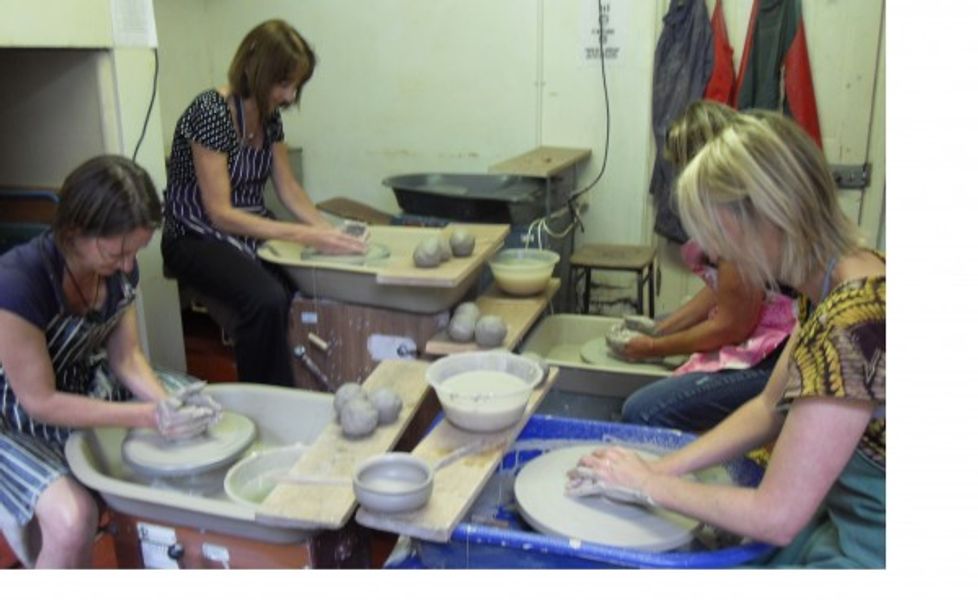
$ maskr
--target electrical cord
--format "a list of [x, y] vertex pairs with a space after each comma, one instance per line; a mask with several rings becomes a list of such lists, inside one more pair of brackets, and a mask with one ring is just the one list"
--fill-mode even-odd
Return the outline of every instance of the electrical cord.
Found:
[[[583, 223], [576, 200], [595, 186], [605, 173], [608, 158], [610, 141], [610, 104], [607, 84], [604, 48], [604, 31], [602, 15], [602, 0], [597, 0], [598, 12], [599, 50], [603, 93], [605, 105], [605, 137], [602, 164], [598, 174], [587, 186], [571, 193], [564, 207], [532, 222], [528, 227], [525, 247], [529, 247], [535, 228], [537, 233], [537, 247], [543, 249], [543, 233], [546, 232], [552, 239], [562, 239], [568, 235], [579, 225], [584, 232]], [[563, 231], [552, 231], [546, 222], [569, 213], [571, 214], [571, 222]]]
[[150, 101], [143, 124], [141, 133], [139, 137], [133, 153], [132, 160], [135, 162], [140, 148], [146, 133], [149, 119], [154, 105], [158, 82], [159, 72], [159, 66], [158, 49], [153, 47], [154, 65], [154, 71], [152, 88]]

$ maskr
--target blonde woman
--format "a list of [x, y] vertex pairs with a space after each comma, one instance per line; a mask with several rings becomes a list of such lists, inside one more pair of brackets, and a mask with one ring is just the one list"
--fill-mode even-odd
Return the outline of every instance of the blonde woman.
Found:
[[[696, 441], [654, 463], [646, 463], [633, 452], [619, 448], [602, 449], [583, 458], [568, 483], [568, 493], [630, 494], [645, 502], [680, 512], [724, 529], [781, 547], [765, 562], [777, 566], [884, 568], [885, 564], [885, 263], [882, 255], [860, 247], [856, 227], [842, 214], [824, 155], [799, 127], [782, 115], [769, 113], [739, 117], [694, 158], [678, 180], [679, 209], [685, 227], [710, 255], [735, 261], [743, 274], [756, 285], [788, 284], [801, 292], [799, 322], [764, 391]], [[772, 459], [757, 489], [697, 483], [681, 476], [718, 463], [773, 441]]]
[[[768, 290], [742, 277], [735, 263], [727, 259], [711, 259], [695, 240], [689, 240], [679, 249], [684, 262], [690, 270], [702, 279], [705, 285], [691, 300], [641, 334], [631, 334], [619, 353], [629, 360], [642, 360], [653, 357], [691, 354], [690, 358], [668, 377], [651, 382], [632, 393], [623, 403], [622, 418], [626, 422], [691, 431], [703, 431], [715, 425], [763, 389], [795, 324], [793, 299], [778, 290]], [[738, 113], [726, 105], [710, 101], [698, 101], [689, 105], [671, 125], [666, 135], [665, 157], [681, 171], [705, 144], [737, 117]]]

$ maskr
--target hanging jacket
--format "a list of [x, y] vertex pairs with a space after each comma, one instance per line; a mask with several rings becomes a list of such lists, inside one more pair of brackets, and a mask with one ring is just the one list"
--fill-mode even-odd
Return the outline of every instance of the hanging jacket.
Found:
[[801, 0], [755, 0], [737, 81], [736, 103], [737, 109], [758, 108], [781, 111], [793, 118], [807, 131], [820, 147], [822, 143], [813, 84], [802, 15]]
[[670, 123], [679, 116], [690, 103], [702, 98], [713, 68], [713, 37], [704, 0], [671, 0], [669, 8], [663, 20], [664, 26], [655, 50], [653, 73], [652, 112], [653, 131], [656, 153], [649, 190], [655, 200], [655, 232], [681, 244], [689, 238], [681, 225], [675, 206], [673, 184], [676, 174], [671, 164], [663, 158], [665, 136]]
[[707, 84], [703, 99], [716, 101], [731, 106], [735, 106], [735, 95], [736, 87], [733, 62], [733, 50], [728, 38], [722, 6], [722, 0], [717, 0], [714, 9], [711, 25], [713, 36], [713, 66], [710, 79]]

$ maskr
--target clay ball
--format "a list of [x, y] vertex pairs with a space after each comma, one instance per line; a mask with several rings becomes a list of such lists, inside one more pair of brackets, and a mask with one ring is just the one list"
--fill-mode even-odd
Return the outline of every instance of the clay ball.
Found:
[[377, 410], [370, 402], [360, 399], [354, 399], [345, 404], [340, 412], [340, 422], [343, 434], [349, 437], [362, 437], [371, 434], [377, 426], [379, 419], [379, 414]]
[[474, 249], [475, 241], [474, 235], [467, 230], [463, 229], [455, 229], [450, 238], [450, 244], [452, 253], [457, 257], [466, 257], [471, 255]]
[[473, 321], [477, 321], [481, 314], [481, 312], [477, 304], [473, 302], [465, 302], [458, 305], [454, 312], [454, 316], [457, 317], [464, 315], [471, 317]]
[[507, 333], [507, 325], [500, 317], [492, 315], [487, 315], [482, 317], [477, 321], [475, 329], [475, 338], [476, 342], [480, 347], [489, 348], [497, 347], [501, 345]]
[[413, 255], [414, 264], [418, 267], [423, 268], [432, 268], [436, 267], [442, 262], [441, 257], [441, 250], [438, 237], [428, 237], [421, 241], [415, 248]]
[[463, 343], [472, 341], [475, 332], [476, 324], [476, 318], [466, 314], [457, 315], [451, 319], [448, 329], [448, 337], [454, 341]]
[[365, 391], [360, 384], [353, 382], [346, 382], [334, 393], [334, 406], [338, 420], [344, 406], [352, 400], [367, 400], [367, 396]]
[[440, 260], [443, 262], [450, 260], [452, 258], [453, 252], [448, 239], [444, 237], [439, 237]]
[[368, 396], [370, 402], [378, 412], [380, 424], [388, 424], [396, 421], [401, 410], [402, 406], [402, 401], [397, 392], [390, 388], [380, 388], [369, 393]]

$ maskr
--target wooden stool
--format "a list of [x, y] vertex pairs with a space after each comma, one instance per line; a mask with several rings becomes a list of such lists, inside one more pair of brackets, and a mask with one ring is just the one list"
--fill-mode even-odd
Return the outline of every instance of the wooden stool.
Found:
[[647, 282], [649, 293], [649, 316], [654, 318], [654, 264], [656, 253], [655, 247], [632, 245], [588, 244], [575, 251], [570, 257], [571, 277], [575, 290], [582, 275], [585, 279], [582, 313], [588, 314], [590, 306], [591, 273], [592, 269], [623, 271], [632, 271], [636, 273], [637, 286], [636, 309], [639, 314], [644, 314], [644, 286]]

